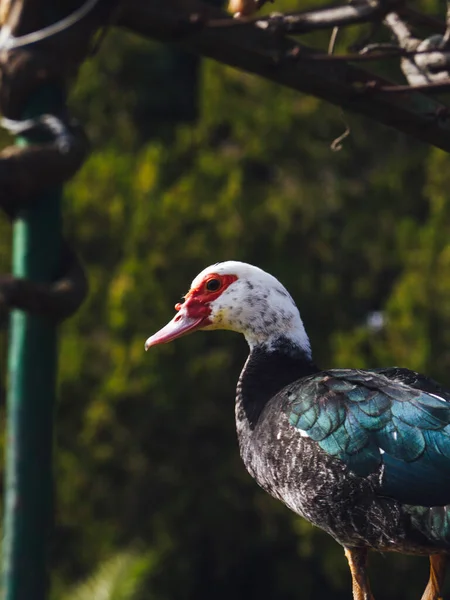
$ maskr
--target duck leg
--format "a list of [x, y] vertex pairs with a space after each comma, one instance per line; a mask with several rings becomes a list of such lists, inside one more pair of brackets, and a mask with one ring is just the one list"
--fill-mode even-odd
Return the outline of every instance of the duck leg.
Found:
[[352, 579], [353, 600], [374, 600], [370, 587], [367, 571], [367, 549], [363, 548], [345, 548], [345, 555], [348, 561], [351, 573]]
[[430, 556], [430, 577], [426, 588], [422, 597], [422, 600], [442, 600], [442, 591], [447, 563], [447, 554], [435, 554]]

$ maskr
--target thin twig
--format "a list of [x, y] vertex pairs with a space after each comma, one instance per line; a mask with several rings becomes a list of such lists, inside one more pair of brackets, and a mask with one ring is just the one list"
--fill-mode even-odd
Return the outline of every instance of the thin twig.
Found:
[[450, 79], [434, 83], [430, 83], [417, 85], [390, 85], [384, 86], [376, 85], [369, 83], [360, 91], [368, 91], [388, 93], [408, 93], [419, 92], [427, 94], [432, 94], [448, 92], [450, 91]]
[[334, 55], [335, 46], [337, 41], [337, 39], [339, 32], [339, 27], [335, 26], [332, 31], [328, 47], [328, 55], [330, 56]]
[[401, 48], [397, 48], [395, 52], [393, 51], [386, 52], [380, 51], [375, 51], [365, 54], [350, 54], [334, 55], [318, 53], [314, 54], [310, 53], [306, 54], [294, 48], [287, 56], [292, 59], [293, 58], [299, 60], [313, 62], [370, 62], [388, 59], [397, 58], [400, 56], [404, 56], [407, 54]]
[[[345, 129], [343, 133], [332, 141], [330, 147], [333, 152], [337, 152], [342, 150], [343, 146], [342, 142], [351, 134], [351, 128], [348, 121], [344, 111], [341, 106], [339, 109], [341, 118], [345, 126]], [[328, 48], [328, 52], [329, 58], [333, 56], [339, 33], [339, 27], [334, 27], [330, 39]]]
[[330, 146], [331, 150], [334, 152], [342, 151], [343, 147], [342, 143], [351, 133], [351, 129], [346, 118], [345, 112], [341, 109], [341, 117], [346, 128], [344, 132], [341, 135], [334, 139]]
[[212, 28], [244, 27], [254, 25], [261, 29], [268, 29], [275, 23], [278, 30], [292, 34], [299, 34], [327, 28], [368, 22], [381, 18], [401, 4], [401, 0], [389, 0], [389, 2], [366, 2], [358, 4], [330, 7], [300, 13], [278, 14], [264, 18], [218, 19], [211, 19], [205, 22], [205, 26]]
[[[436, 53], [436, 49], [431, 49], [411, 51], [407, 51], [397, 46], [393, 46], [389, 49], [381, 50], [376, 50], [377, 45], [374, 45], [374, 49], [368, 52], [355, 54], [351, 53], [338, 55], [334, 55], [319, 53], [302, 53], [299, 48], [294, 48], [288, 55], [288, 57], [306, 61], [329, 62], [365, 62], [387, 60], [395, 58], [412, 58], [418, 56]], [[380, 44], [381, 49], [384, 46]]]
[[0, 33], [0, 46], [2, 50], [11, 50], [27, 46], [44, 40], [54, 36], [74, 26], [89, 14], [98, 4], [99, 0], [86, 0], [79, 8], [60, 20], [39, 30], [16, 37], [12, 35], [10, 27], [6, 24], [2, 27]]

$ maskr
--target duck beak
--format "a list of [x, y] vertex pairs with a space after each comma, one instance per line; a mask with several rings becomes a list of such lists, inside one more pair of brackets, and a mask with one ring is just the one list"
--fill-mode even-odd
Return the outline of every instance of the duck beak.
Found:
[[208, 324], [209, 324], [208, 318], [210, 311], [201, 306], [202, 310], [198, 310], [198, 306], [193, 315], [188, 314], [186, 303], [185, 305], [177, 305], [176, 308], [179, 312], [169, 323], [156, 333], [147, 339], [145, 346], [146, 351], [151, 347], [156, 345], [170, 342], [175, 339], [192, 332]]

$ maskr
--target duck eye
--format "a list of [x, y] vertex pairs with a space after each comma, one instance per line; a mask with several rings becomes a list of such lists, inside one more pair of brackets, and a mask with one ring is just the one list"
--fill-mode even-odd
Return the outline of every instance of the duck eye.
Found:
[[221, 283], [219, 279], [213, 278], [209, 279], [206, 283], [206, 290], [211, 292], [215, 292], [216, 291], [221, 287]]

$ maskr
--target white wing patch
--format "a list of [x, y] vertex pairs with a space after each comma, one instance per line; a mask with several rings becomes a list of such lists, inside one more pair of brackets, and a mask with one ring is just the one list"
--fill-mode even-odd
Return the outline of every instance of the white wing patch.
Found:
[[426, 392], [426, 394], [435, 398], [439, 400], [448, 404], [448, 401], [444, 398], [432, 393], [428, 392]]
[[309, 438], [309, 436], [307, 432], [303, 430], [296, 428], [298, 429], [296, 429], [298, 433], [299, 433], [301, 437], [308, 438]]

